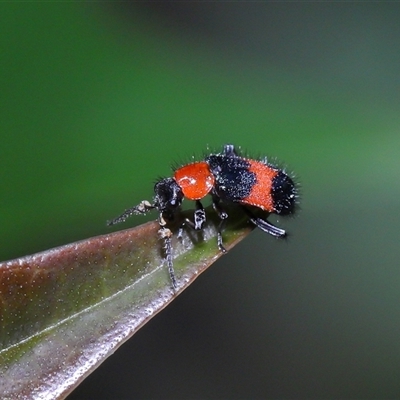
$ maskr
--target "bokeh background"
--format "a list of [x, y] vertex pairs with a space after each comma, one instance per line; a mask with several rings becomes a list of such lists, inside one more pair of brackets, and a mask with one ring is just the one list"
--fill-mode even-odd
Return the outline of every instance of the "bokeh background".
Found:
[[[190, 288], [109, 358], [70, 395], [69, 399], [183, 398], [400, 398], [400, 264], [399, 260], [400, 78], [400, 7], [398, 3], [158, 2], [125, 3], [17, 2], [0, 4], [0, 170], [1, 176], [0, 259], [6, 260], [111, 231], [104, 222], [152, 194], [153, 181], [159, 176], [169, 176], [171, 163], [188, 161], [193, 154], [201, 156], [207, 147], [216, 148], [231, 142], [257, 155], [278, 156], [296, 175], [301, 185], [301, 210], [296, 218], [277, 221], [292, 235], [283, 243], [256, 231], [202, 275]], [[120, 228], [140, 224], [145, 220], [139, 216]]]

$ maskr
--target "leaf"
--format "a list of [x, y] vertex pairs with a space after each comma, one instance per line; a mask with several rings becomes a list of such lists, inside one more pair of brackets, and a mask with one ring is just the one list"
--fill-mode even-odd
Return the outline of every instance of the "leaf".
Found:
[[[182, 240], [173, 239], [174, 267], [178, 287], [174, 292], [163, 257], [163, 247], [158, 235], [159, 225], [154, 221], [134, 228], [92, 238], [7, 262], [0, 263], [0, 394], [2, 399], [21, 399], [34, 398], [53, 399], [64, 398], [92, 371], [149, 320], [168, 304], [209, 266], [221, 256], [216, 243], [216, 233], [219, 221], [211, 210], [204, 231], [197, 232], [186, 229]], [[245, 217], [232, 209], [224, 234], [224, 244], [228, 250], [252, 230]], [[172, 229], [176, 231], [178, 220]]]

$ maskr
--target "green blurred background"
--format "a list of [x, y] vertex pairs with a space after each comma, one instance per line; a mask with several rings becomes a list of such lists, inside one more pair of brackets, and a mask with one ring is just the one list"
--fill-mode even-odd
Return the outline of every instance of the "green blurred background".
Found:
[[[0, 151], [1, 183], [1, 260], [6, 260], [110, 231], [104, 222], [151, 195], [155, 178], [170, 175], [170, 165], [230, 142], [258, 155], [276, 156], [294, 170], [301, 184], [301, 210], [296, 219], [281, 219], [278, 224], [291, 232], [289, 240], [282, 243], [257, 231], [220, 260], [174, 302], [113, 355], [74, 392], [68, 399], [189, 398], [392, 398], [400, 396], [400, 266], [399, 260], [400, 76], [400, 7], [398, 3], [212, 3], [208, 2], [120, 3], [1, 3], [0, 7], [0, 113], [2, 144]], [[142, 223], [145, 219], [137, 216], [118, 229]]]

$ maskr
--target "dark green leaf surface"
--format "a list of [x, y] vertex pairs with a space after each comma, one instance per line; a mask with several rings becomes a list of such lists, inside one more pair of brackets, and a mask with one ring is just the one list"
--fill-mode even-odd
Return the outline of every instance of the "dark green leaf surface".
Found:
[[[96, 237], [0, 264], [0, 394], [2, 399], [44, 398], [49, 399], [65, 397], [76, 385], [158, 312], [170, 302], [200, 274], [221, 255], [216, 244], [216, 228], [218, 222], [212, 212], [203, 232], [185, 231], [183, 241], [173, 240], [174, 258], [174, 267], [179, 288], [174, 292], [163, 257], [163, 246], [158, 237], [158, 224], [153, 222], [131, 229]], [[228, 249], [243, 238], [252, 229], [240, 215], [230, 219], [224, 234], [224, 243]]]

